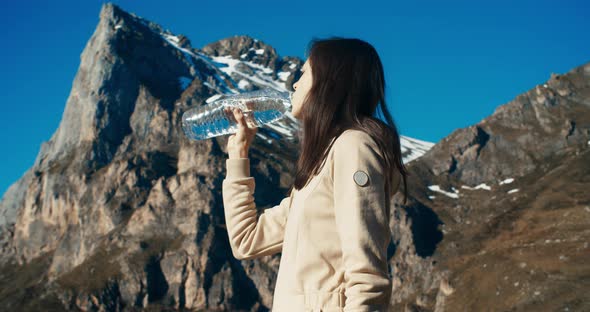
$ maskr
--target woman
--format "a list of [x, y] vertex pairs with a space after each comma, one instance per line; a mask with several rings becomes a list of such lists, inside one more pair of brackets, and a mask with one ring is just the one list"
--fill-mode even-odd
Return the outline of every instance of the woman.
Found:
[[[272, 305], [274, 311], [388, 311], [392, 285], [388, 270], [387, 248], [391, 238], [389, 224], [391, 197], [398, 191], [402, 177], [406, 191], [406, 173], [402, 160], [399, 136], [385, 103], [385, 85], [381, 61], [375, 49], [363, 40], [335, 37], [322, 40], [315, 39], [310, 42], [309, 56], [302, 68], [299, 80], [293, 86], [292, 115], [302, 121], [301, 152], [291, 193], [276, 206], [266, 209], [258, 217], [254, 199], [255, 180], [250, 175], [248, 151], [257, 129], [249, 129], [239, 109], [233, 112], [239, 126], [238, 132], [229, 137], [227, 148], [229, 157], [226, 161], [227, 174], [222, 189], [226, 224], [233, 254], [237, 259], [251, 259], [282, 252]], [[373, 116], [379, 104], [389, 124], [385, 124]]]

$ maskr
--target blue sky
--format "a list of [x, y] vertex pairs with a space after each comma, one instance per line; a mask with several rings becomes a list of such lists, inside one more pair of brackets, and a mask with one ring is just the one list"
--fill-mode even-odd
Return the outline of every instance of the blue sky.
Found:
[[[253, 36], [274, 47], [280, 55], [298, 56], [303, 59], [306, 46], [312, 37], [344, 36], [361, 38], [373, 44], [380, 54], [385, 70], [389, 108], [402, 135], [436, 143], [456, 129], [469, 126], [492, 114], [495, 108], [548, 79], [551, 73], [564, 73], [575, 67], [590, 61], [590, 42], [584, 29], [590, 29], [590, 13], [588, 1], [507, 0], [485, 1], [295, 1], [130, 1], [111, 1], [126, 10], [153, 21], [177, 34], [186, 34], [194, 47], [200, 47], [223, 38], [243, 34]], [[0, 141], [4, 146], [0, 155], [0, 195], [32, 165], [42, 142], [47, 141], [58, 127], [79, 63], [81, 53], [96, 27], [101, 6], [105, 1], [3, 1], [0, 5], [0, 30], [3, 44], [0, 50], [1, 84]]]

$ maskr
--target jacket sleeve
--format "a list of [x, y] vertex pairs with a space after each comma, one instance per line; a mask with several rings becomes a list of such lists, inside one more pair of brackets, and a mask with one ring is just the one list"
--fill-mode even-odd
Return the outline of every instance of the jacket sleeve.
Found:
[[[390, 241], [389, 217], [384, 189], [384, 171], [380, 163], [376, 145], [368, 134], [348, 133], [350, 135], [342, 135], [334, 144], [332, 175], [333, 180], [335, 219], [342, 247], [346, 299], [344, 311], [388, 311], [392, 285], [388, 270], [387, 247]], [[356, 183], [354, 177], [357, 170], [365, 173], [358, 173]], [[368, 180], [362, 178], [368, 176]]]
[[228, 158], [226, 162], [226, 176], [222, 183], [222, 193], [226, 226], [233, 255], [238, 259], [247, 260], [277, 253], [282, 251], [285, 224], [287, 219], [291, 196], [282, 199], [279, 205], [266, 209], [258, 216], [254, 200], [255, 180], [250, 175], [250, 165], [249, 158]]

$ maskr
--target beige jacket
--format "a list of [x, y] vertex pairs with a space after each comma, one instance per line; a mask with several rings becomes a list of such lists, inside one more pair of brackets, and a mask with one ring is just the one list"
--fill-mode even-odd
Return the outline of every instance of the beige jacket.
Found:
[[[392, 286], [388, 268], [387, 249], [391, 236], [389, 225], [390, 200], [383, 190], [384, 172], [378, 160], [381, 156], [376, 144], [368, 134], [360, 130], [348, 129], [336, 139], [321, 170], [302, 190], [295, 190], [277, 205], [266, 209], [258, 216], [254, 200], [255, 180], [250, 175], [249, 158], [226, 159], [227, 173], [222, 185], [223, 200], [227, 230], [233, 254], [237, 259], [251, 259], [282, 252], [272, 305], [272, 312], [295, 311], [388, 311]], [[392, 183], [394, 187], [391, 197], [399, 188], [400, 178], [399, 171]]]

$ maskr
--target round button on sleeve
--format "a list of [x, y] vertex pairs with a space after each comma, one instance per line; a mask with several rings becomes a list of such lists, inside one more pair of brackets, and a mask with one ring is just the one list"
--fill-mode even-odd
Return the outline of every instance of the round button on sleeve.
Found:
[[360, 186], [365, 186], [368, 184], [369, 180], [368, 174], [361, 170], [354, 172], [353, 178], [355, 183]]

